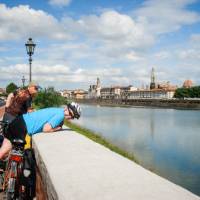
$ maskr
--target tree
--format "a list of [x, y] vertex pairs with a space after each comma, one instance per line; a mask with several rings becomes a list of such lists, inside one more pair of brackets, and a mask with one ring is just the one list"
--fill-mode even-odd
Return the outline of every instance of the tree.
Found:
[[6, 90], [7, 95], [8, 94], [13, 92], [18, 88], [17, 85], [12, 82], [11, 83], [7, 85]]
[[196, 87], [186, 88], [178, 88], [175, 92], [175, 93], [174, 97], [177, 98], [200, 98], [200, 86], [194, 86]]
[[33, 102], [35, 106], [35, 107], [40, 108], [44, 108], [56, 106], [56, 107], [59, 106], [66, 104], [68, 103], [66, 102], [68, 102], [66, 98], [62, 97], [59, 93], [54, 90], [54, 88], [50, 87], [51, 88], [46, 88], [38, 93], [38, 94], [35, 98]]

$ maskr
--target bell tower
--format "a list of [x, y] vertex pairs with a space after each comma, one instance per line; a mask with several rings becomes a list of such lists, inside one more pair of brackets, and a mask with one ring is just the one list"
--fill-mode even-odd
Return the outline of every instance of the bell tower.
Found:
[[100, 97], [101, 94], [100, 93], [101, 88], [100, 84], [100, 80], [101, 79], [97, 78], [96, 89], [96, 97]]
[[151, 75], [150, 89], [155, 89], [156, 88], [155, 79], [155, 72], [154, 68], [152, 68]]

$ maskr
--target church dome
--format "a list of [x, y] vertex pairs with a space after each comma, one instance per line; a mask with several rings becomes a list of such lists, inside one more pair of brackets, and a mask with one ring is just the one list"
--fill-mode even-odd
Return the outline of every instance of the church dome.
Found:
[[183, 87], [186, 88], [191, 88], [193, 86], [193, 82], [190, 80], [185, 80], [183, 84]]

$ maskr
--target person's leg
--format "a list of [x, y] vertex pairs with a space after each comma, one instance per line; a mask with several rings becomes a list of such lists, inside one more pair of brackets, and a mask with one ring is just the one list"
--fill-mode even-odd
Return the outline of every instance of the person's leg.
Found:
[[8, 154], [12, 148], [12, 144], [11, 143], [8, 139], [4, 138], [3, 142], [0, 148], [0, 159], [4, 159]]

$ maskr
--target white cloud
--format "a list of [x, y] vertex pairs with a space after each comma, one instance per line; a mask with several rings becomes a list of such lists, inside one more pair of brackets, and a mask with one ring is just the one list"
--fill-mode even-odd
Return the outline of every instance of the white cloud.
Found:
[[68, 6], [71, 2], [71, 0], [51, 0], [48, 2], [52, 5], [59, 6], [61, 7], [64, 6]]
[[197, 12], [188, 10], [187, 6], [197, 1], [195, 0], [161, 0], [163, 1], [157, 0], [148, 0], [143, 3], [143, 6], [136, 11], [134, 13], [138, 20], [141, 24], [145, 25], [147, 31], [156, 35], [158, 34], [171, 32], [179, 29], [184, 25], [189, 25], [194, 23], [199, 22], [200, 18], [199, 14]]
[[190, 38], [190, 43], [193, 48], [198, 49], [200, 50], [200, 34], [192, 34]]
[[144, 58], [135, 52], [133, 51], [130, 52], [125, 55], [125, 58], [131, 61], [138, 61], [142, 59], [144, 59]]
[[[79, 83], [81, 86], [90, 81], [94, 82], [98, 76], [105, 81], [108, 85], [115, 84], [133, 84], [137, 81], [140, 82], [149, 83], [150, 70], [151, 66], [158, 66], [160, 71], [165, 71], [169, 72], [161, 77], [171, 78], [176, 81], [177, 79], [175, 71], [181, 71], [183, 62], [193, 59], [194, 66], [190, 65], [190, 71], [182, 71], [181, 77], [184, 73], [193, 74], [192, 69], [197, 69], [197, 61], [199, 61], [199, 49], [191, 46], [184, 50], [179, 47], [175, 52], [172, 47], [166, 50], [158, 46], [159, 52], [152, 51], [151, 47], [156, 47], [156, 41], [166, 39], [160, 35], [176, 31], [185, 25], [189, 25], [199, 21], [199, 14], [186, 8], [194, 1], [190, 0], [147, 0], [132, 16], [112, 10], [102, 10], [100, 14], [83, 16], [76, 20], [68, 17], [61, 20], [56, 19], [55, 17], [41, 10], [36, 10], [26, 6], [7, 7], [6, 5], [0, 3], [0, 41], [23, 39], [31, 36], [39, 40], [37, 50], [39, 53], [34, 55], [33, 72], [33, 76], [38, 82], [65, 85], [65, 83]], [[28, 65], [24, 65], [14, 64], [26, 62], [22, 59], [16, 59], [10, 56], [10, 59], [0, 58], [0, 75], [2, 72], [5, 76], [1, 77], [1, 80], [20, 80], [24, 73], [28, 78]], [[191, 37], [191, 42], [198, 44], [200, 36], [194, 33]], [[48, 42], [48, 46], [43, 42], [44, 40]], [[0, 48], [0, 51], [5, 51], [6, 45], [4, 49]], [[16, 53], [16, 57], [22, 56]], [[75, 39], [77, 40], [72, 40], [72, 34]], [[16, 73], [9, 73], [14, 70]], [[60, 1], [60, 5], [65, 1]]]
[[88, 36], [88, 38], [95, 40], [95, 42], [102, 42], [108, 47], [110, 46], [115, 48], [120, 46], [122, 49], [123, 47], [130, 48], [139, 48], [151, 45], [154, 41], [150, 34], [145, 34], [144, 27], [143, 27], [135, 22], [130, 16], [123, 14], [121, 14], [116, 11], [112, 10], [113, 11], [106, 11], [99, 16], [93, 15], [82, 17], [79, 21], [78, 19], [78, 23], [83, 32]]
[[191, 59], [189, 60], [193, 59], [197, 60], [198, 58], [200, 61], [200, 50], [194, 49], [188, 49], [186, 50], [182, 50], [178, 52], [178, 56], [182, 59]]
[[191, 36], [191, 40], [194, 42], [200, 42], [200, 34], [192, 34]]
[[9, 40], [15, 40], [23, 38], [27, 38], [31, 36], [34, 37], [39, 37], [55, 39], [65, 39], [69, 38], [69, 33], [68, 35], [67, 31], [63, 25], [56, 18], [41, 10], [35, 10], [29, 7], [30, 6], [18, 5], [20, 6], [10, 8], [3, 4], [0, 4], [0, 22], [1, 26], [0, 31], [0, 41]]
[[[117, 80], [121, 79], [121, 73], [122, 75], [121, 69], [117, 68], [99, 68], [88, 70], [81, 68], [75, 68], [64, 65], [42, 65], [34, 64], [32, 67], [32, 78], [33, 80], [38, 82], [42, 85], [46, 85], [44, 84], [50, 85], [53, 83], [55, 87], [61, 83], [77, 83], [81, 84], [86, 83], [88, 84], [88, 81], [95, 81], [97, 77], [103, 77], [108, 79], [108, 78], [112, 77], [112, 80]], [[11, 65], [3, 67], [0, 67], [0, 74], [4, 74], [1, 78], [1, 82], [3, 80], [11, 80], [15, 82], [21, 82], [21, 78], [24, 74], [28, 79], [29, 75], [29, 66], [26, 64], [17, 64], [15, 65]], [[15, 74], [10, 72], [15, 71]]]
[[166, 59], [170, 58], [171, 54], [170, 52], [166, 51], [162, 51], [160, 52], [154, 54], [154, 55], [156, 59]]

